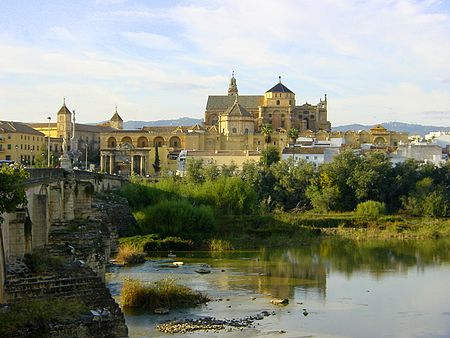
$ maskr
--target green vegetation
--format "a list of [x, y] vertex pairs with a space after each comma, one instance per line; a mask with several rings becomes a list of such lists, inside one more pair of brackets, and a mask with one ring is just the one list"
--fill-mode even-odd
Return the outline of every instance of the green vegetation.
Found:
[[130, 237], [120, 238], [120, 247], [129, 247], [135, 250], [140, 252], [144, 251], [150, 253], [156, 251], [188, 251], [194, 249], [194, 241], [187, 239], [183, 239], [179, 237], [167, 237], [163, 239], [159, 239], [159, 235], [155, 234], [151, 234], [147, 235], [139, 235]]
[[19, 301], [10, 306], [8, 309], [0, 309], [0, 337], [7, 337], [18, 333], [23, 332], [23, 336], [44, 337], [48, 337], [49, 324], [61, 324], [73, 322], [75, 318], [79, 318], [81, 315], [89, 313], [87, 306], [77, 300], [72, 300], [48, 299], [46, 300], [35, 300]]
[[62, 257], [52, 256], [47, 253], [44, 249], [35, 249], [32, 254], [27, 254], [25, 257], [25, 262], [32, 272], [37, 273], [44, 273], [50, 271], [58, 271], [63, 267], [64, 263], [64, 258]]
[[214, 238], [208, 241], [208, 248], [210, 251], [217, 252], [229, 251], [234, 249], [230, 241], [222, 239], [218, 239]]
[[115, 260], [124, 264], [134, 264], [141, 263], [145, 261], [145, 254], [141, 251], [137, 250], [134, 246], [129, 244], [124, 244], [126, 245], [121, 245], [117, 254]]
[[158, 308], [169, 308], [192, 307], [209, 301], [208, 297], [185, 286], [178, 285], [174, 279], [170, 278], [167, 278], [154, 283], [145, 283], [139, 280], [131, 279], [126, 279], [122, 287], [121, 298], [122, 305], [126, 308], [129, 307], [137, 307], [152, 310]]
[[[411, 160], [393, 166], [383, 152], [369, 152], [360, 156], [348, 150], [336, 156], [332, 162], [316, 167], [305, 161], [296, 161], [295, 166], [292, 158], [283, 161], [271, 160], [270, 153], [265, 153], [261, 162], [248, 161], [239, 172], [234, 164], [220, 167], [214, 164], [206, 164], [201, 160], [192, 160], [187, 163], [186, 177], [167, 177], [155, 182], [135, 178], [119, 192], [129, 201], [139, 225], [133, 232], [137, 235], [156, 234], [160, 236], [174, 236], [194, 240], [197, 247], [220, 248], [222, 244], [211, 245], [213, 238], [229, 241], [234, 248], [243, 244], [252, 245], [255, 240], [289, 240], [288, 236], [307, 239], [320, 234], [320, 229], [338, 227], [342, 229], [353, 227], [368, 229], [378, 228], [384, 231], [406, 224], [412, 219], [419, 223], [429, 223], [425, 217], [441, 218], [450, 216], [450, 162], [441, 167], [416, 162]], [[445, 228], [445, 219], [437, 222]], [[266, 138], [270, 138], [270, 130], [266, 130]], [[440, 237], [446, 230], [437, 232]], [[265, 151], [270, 152], [268, 143]], [[292, 130], [292, 138], [297, 134]]]
[[369, 200], [368, 201], [362, 202], [357, 205], [356, 212], [359, 216], [366, 216], [368, 217], [375, 218], [381, 215], [384, 215], [386, 211], [385, 204], [381, 202]]
[[23, 169], [22, 169], [21, 169], [4, 165], [0, 167], [0, 224], [2, 220], [1, 215], [6, 212], [14, 211], [17, 206], [27, 203], [25, 192], [23, 185], [24, 180], [28, 178], [28, 173]]

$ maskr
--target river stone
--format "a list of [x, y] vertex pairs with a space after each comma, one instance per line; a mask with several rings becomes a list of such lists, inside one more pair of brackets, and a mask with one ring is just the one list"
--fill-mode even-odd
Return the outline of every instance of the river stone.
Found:
[[167, 314], [169, 313], [169, 309], [167, 308], [156, 308], [155, 310], [154, 308], [154, 313], [157, 314]]
[[275, 305], [286, 305], [290, 302], [289, 301], [286, 297], [285, 299], [272, 299], [270, 302]]

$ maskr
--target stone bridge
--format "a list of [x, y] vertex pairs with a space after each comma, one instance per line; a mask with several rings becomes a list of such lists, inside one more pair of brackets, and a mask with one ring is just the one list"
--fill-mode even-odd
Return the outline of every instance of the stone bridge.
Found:
[[30, 175], [25, 184], [28, 205], [16, 209], [15, 212], [3, 214], [3, 222], [0, 228], [0, 305], [5, 301], [4, 290], [6, 279], [6, 268], [8, 264], [23, 258], [25, 254], [31, 253], [37, 248], [41, 248], [48, 244], [51, 224], [64, 223], [88, 215], [91, 209], [93, 192], [107, 192], [120, 187], [127, 179], [117, 176], [81, 171], [67, 171], [63, 169], [46, 169], [27, 169]]

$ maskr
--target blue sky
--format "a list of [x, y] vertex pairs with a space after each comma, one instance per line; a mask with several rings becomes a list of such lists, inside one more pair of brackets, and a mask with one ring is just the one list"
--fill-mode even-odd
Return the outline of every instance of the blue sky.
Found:
[[329, 118], [333, 125], [395, 121], [450, 126], [450, 5], [448, 1], [432, 1], [379, 0], [373, 1], [341, 0], [306, 1], [294, 0], [264, 1], [249, 0], [177, 1], [137, 1], [115, 0], [43, 1], [1, 0], [0, 5], [0, 119], [7, 120], [45, 122], [48, 115], [54, 116], [66, 96], [68, 108], [77, 110], [78, 121], [93, 122], [109, 119], [116, 104], [123, 120], [150, 120], [182, 117], [203, 117], [208, 94], [225, 94], [231, 70], [235, 71], [240, 94], [262, 94], [277, 82], [280, 74], [284, 84], [296, 93], [297, 103], [316, 103], [327, 92], [329, 100]]

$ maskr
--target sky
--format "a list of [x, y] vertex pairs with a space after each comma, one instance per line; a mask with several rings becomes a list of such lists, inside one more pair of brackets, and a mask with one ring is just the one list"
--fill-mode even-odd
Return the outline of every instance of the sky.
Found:
[[98, 0], [56, 1], [0, 0], [0, 120], [46, 122], [49, 115], [54, 119], [65, 97], [68, 108], [77, 112], [77, 121], [86, 123], [109, 120], [116, 106], [123, 120], [146, 120], [172, 119], [185, 116], [203, 118], [208, 95], [226, 94], [231, 71], [235, 71], [239, 93], [243, 95], [261, 95], [278, 82], [278, 76], [296, 95], [297, 105], [306, 102], [316, 104], [326, 93], [328, 97], [328, 117], [333, 126], [354, 123], [371, 124], [393, 121], [450, 126], [450, 1], [424, 0], [370, 0], [280, 0], [276, 1], [254, 0], [169, 1], [165, 0]]

